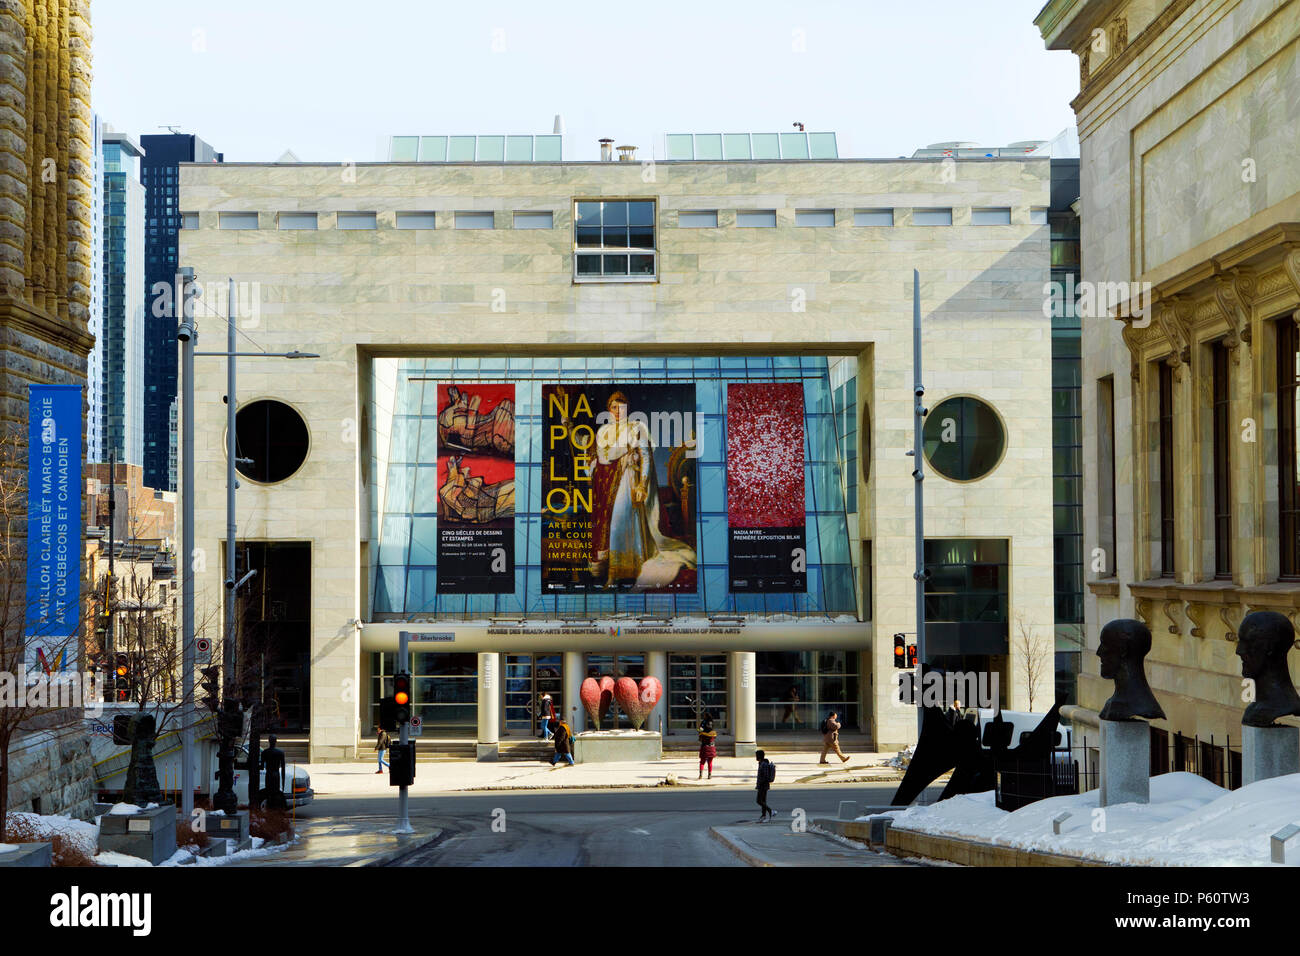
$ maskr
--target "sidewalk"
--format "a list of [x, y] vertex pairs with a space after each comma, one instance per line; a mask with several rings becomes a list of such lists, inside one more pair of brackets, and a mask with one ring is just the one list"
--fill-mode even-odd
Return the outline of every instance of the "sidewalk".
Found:
[[396, 821], [391, 817], [383, 818], [299, 817], [295, 825], [299, 839], [282, 851], [228, 864], [232, 866], [377, 866], [389, 863], [438, 839], [442, 831], [436, 828], [430, 829], [415, 822], [416, 833], [408, 835], [399, 835], [392, 832]]
[[913, 866], [918, 864], [900, 861], [897, 857], [841, 842], [823, 834], [793, 831], [788, 821], [779, 820], [771, 823], [713, 827], [709, 829], [711, 836], [728, 847], [751, 867], [814, 867]]
[[[572, 767], [561, 764], [554, 768], [544, 762], [512, 761], [495, 762], [457, 761], [419, 761], [411, 795], [473, 791], [638, 788], [669, 786], [718, 788], [725, 787], [753, 788], [756, 763], [752, 758], [718, 757], [714, 762], [713, 779], [698, 780], [699, 762], [694, 756], [672, 757], [658, 761], [581, 764]], [[902, 772], [882, 765], [894, 754], [854, 754], [846, 764], [818, 765], [818, 753], [771, 753], [767, 755], [778, 767], [777, 786], [796, 784], [896, 783], [902, 779]], [[389, 794], [388, 773], [376, 774], [374, 761], [306, 765], [317, 797]]]

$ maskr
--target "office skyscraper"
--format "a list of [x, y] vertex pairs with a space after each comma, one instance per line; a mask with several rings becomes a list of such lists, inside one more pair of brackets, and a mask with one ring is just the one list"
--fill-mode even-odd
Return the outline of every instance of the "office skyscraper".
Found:
[[146, 311], [144, 397], [144, 479], [146, 486], [175, 491], [177, 483], [172, 452], [174, 422], [170, 414], [177, 394], [177, 356], [174, 317], [156, 316], [153, 304], [157, 288], [170, 290], [178, 265], [178, 233], [182, 225], [179, 204], [179, 164], [183, 162], [221, 162], [223, 156], [194, 134], [169, 133], [141, 136], [141, 142], [145, 155], [142, 167], [143, 179], [148, 195], [145, 216], [145, 288], [148, 292], [149, 305]]

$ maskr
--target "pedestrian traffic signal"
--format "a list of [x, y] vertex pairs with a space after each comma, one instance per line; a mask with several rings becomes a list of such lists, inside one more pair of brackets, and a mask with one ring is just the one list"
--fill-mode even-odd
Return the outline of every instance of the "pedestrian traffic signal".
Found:
[[904, 633], [895, 633], [893, 636], [894, 640], [893, 659], [895, 668], [904, 669], [908, 666], [907, 657], [906, 637]]
[[917, 665], [917, 644], [909, 644], [907, 647], [907, 668], [915, 668]]
[[409, 673], [402, 672], [393, 677], [393, 701], [395, 705], [394, 717], [397, 724], [400, 725], [409, 722], [411, 714], [411, 682]]
[[415, 751], [415, 742], [410, 742], [405, 744], [397, 743], [392, 744], [389, 751], [390, 786], [409, 786], [414, 783], [416, 766]]
[[201, 668], [202, 681], [200, 685], [205, 694], [200, 702], [202, 706], [215, 713], [219, 710], [219, 676], [220, 668], [216, 666]]

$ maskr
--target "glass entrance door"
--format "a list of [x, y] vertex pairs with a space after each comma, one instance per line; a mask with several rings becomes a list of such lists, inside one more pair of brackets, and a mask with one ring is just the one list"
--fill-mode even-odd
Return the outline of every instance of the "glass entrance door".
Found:
[[[604, 676], [610, 676], [616, 681], [622, 677], [628, 677], [638, 682], [646, 675], [645, 653], [623, 654], [618, 655], [600, 654], [586, 654], [586, 676], [598, 679]], [[601, 722], [601, 729], [632, 729], [632, 724], [629, 718], [619, 710], [616, 700], [611, 705], [609, 715]]]
[[563, 687], [563, 654], [506, 654], [503, 706], [503, 734], [513, 736], [539, 736], [538, 703], [544, 694], [551, 694], [557, 717], [565, 714], [562, 697]]
[[727, 665], [725, 654], [670, 654], [668, 659], [669, 673], [669, 732], [693, 734], [696, 730], [698, 717], [707, 711], [713, 715], [715, 731], [725, 733], [728, 727]]

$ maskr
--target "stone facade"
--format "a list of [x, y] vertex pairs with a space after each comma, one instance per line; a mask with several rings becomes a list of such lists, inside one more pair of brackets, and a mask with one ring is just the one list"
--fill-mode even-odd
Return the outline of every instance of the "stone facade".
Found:
[[[1050, 49], [1072, 50], [1081, 57], [1082, 89], [1075, 101], [1080, 144], [1083, 282], [1150, 284], [1146, 310], [1125, 291], [1083, 320], [1085, 492], [1085, 559], [1092, 562], [1086, 608], [1088, 649], [1080, 682], [1080, 704], [1096, 711], [1110, 694], [1110, 683], [1100, 679], [1095, 651], [1100, 627], [1113, 618], [1137, 616], [1149, 624], [1155, 642], [1146, 662], [1150, 681], [1168, 717], [1154, 728], [1239, 744], [1243, 688], [1234, 644], [1236, 627], [1249, 610], [1275, 608], [1295, 617], [1300, 609], [1300, 583], [1279, 581], [1276, 367], [1278, 325], [1300, 315], [1300, 171], [1293, 148], [1300, 123], [1300, 3], [1295, 0], [1137, 0], [1128, 2], [1052, 0], [1036, 20]], [[1216, 579], [1211, 362], [1215, 344], [1228, 349], [1228, 392], [1231, 570]], [[1172, 369], [1174, 567], [1165, 569], [1161, 551], [1159, 381], [1161, 363]], [[1112, 392], [1114, 447], [1108, 420]], [[1108, 487], [1113, 462], [1114, 502]]]
[[[93, 140], [90, 100], [91, 69], [89, 0], [0, 0], [0, 424], [25, 438], [29, 383], [86, 384], [87, 355], [94, 344], [88, 330], [92, 262]], [[89, 815], [89, 749], [80, 733], [62, 739], [57, 749], [34, 744], [20, 732], [12, 747], [20, 755], [12, 770], [10, 808], [23, 809], [38, 795], [43, 811]], [[51, 714], [37, 723], [66, 724], [68, 714]], [[21, 565], [5, 570], [22, 577], [26, 571]]]
[[[246, 539], [312, 542], [311, 742], [313, 759], [351, 757], [360, 734], [359, 667], [367, 626], [371, 500], [379, 435], [352, 436], [369, 421], [370, 364], [375, 355], [844, 355], [856, 363], [859, 422], [870, 408], [870, 480], [859, 488], [858, 537], [873, 544], [872, 605], [847, 641], [868, 654], [862, 671], [864, 724], [880, 748], [915, 739], [915, 711], [893, 704], [892, 632], [914, 630], [912, 468], [904, 452], [912, 443], [911, 269], [920, 269], [929, 407], [952, 395], [976, 395], [995, 407], [1010, 433], [1004, 459], [984, 480], [958, 484], [931, 473], [926, 483], [927, 537], [1009, 538], [1011, 606], [1050, 655], [1053, 626], [1050, 326], [1044, 312], [1049, 228], [1031, 223], [1031, 211], [1049, 206], [1048, 160], [882, 160], [622, 163], [183, 165], [181, 209], [198, 215], [199, 229], [181, 231], [181, 265], [194, 267], [202, 284], [258, 283], [259, 315], [241, 318], [240, 347], [320, 352], [313, 362], [241, 361], [239, 403], [277, 397], [298, 409], [311, 431], [311, 454], [297, 475], [277, 485], [239, 488], [239, 534]], [[657, 200], [658, 278], [650, 283], [587, 284], [573, 281], [574, 200], [603, 197]], [[220, 602], [220, 553], [225, 524], [223, 362], [196, 360], [196, 545], [208, 559], [197, 577], [200, 620]], [[199, 307], [200, 349], [221, 347], [223, 324]], [[914, 226], [912, 209], [952, 207], [952, 227]], [[395, 215], [401, 210], [434, 212], [435, 229], [396, 230]], [[552, 229], [515, 230], [511, 215], [528, 210], [553, 212]], [[775, 209], [776, 228], [737, 228], [737, 210]], [[338, 230], [336, 212], [376, 211], [375, 230]], [[1011, 225], [972, 226], [971, 208], [1011, 207]], [[855, 226], [855, 209], [894, 208], [894, 227]], [[797, 227], [796, 209], [835, 209], [833, 228]], [[679, 229], [679, 212], [717, 209], [718, 228]], [[455, 212], [494, 211], [495, 229], [455, 229]], [[278, 212], [317, 212], [315, 230], [278, 230]], [[257, 212], [258, 230], [220, 229], [221, 213]], [[1012, 649], [1010, 702], [1024, 706], [1023, 676]]]

